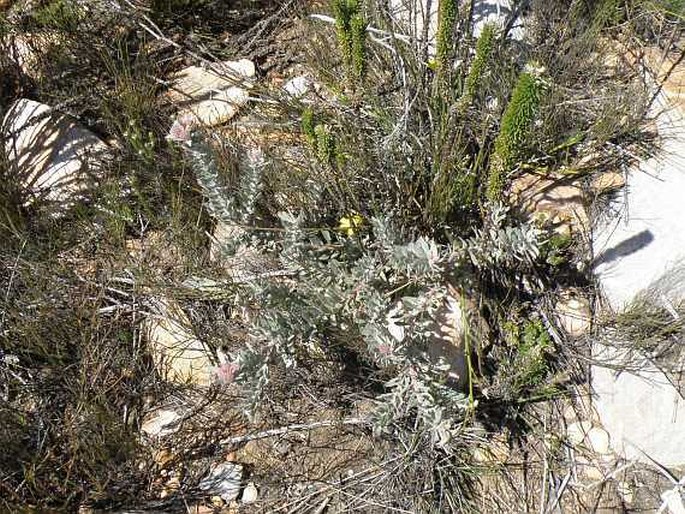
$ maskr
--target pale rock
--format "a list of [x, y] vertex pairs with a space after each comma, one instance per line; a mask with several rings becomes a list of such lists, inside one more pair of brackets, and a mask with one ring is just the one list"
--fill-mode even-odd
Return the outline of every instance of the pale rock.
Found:
[[181, 414], [174, 410], [162, 409], [157, 409], [144, 417], [140, 430], [150, 437], [163, 437], [176, 431], [179, 427], [174, 424], [182, 418]]
[[635, 496], [633, 488], [630, 483], [623, 481], [619, 481], [616, 485], [617, 492], [620, 496], [623, 502], [629, 505], [633, 503], [635, 499]]
[[567, 424], [570, 424], [580, 419], [583, 420], [589, 420], [594, 423], [598, 423], [598, 418], [597, 413], [592, 403], [591, 396], [588, 389], [587, 394], [581, 389], [578, 395], [574, 399], [574, 403], [569, 404], [563, 411], [563, 417]]
[[590, 462], [582, 468], [583, 475], [588, 479], [592, 481], [597, 482], [604, 481], [606, 477], [605, 473], [601, 467], [595, 463]]
[[172, 76], [170, 90], [167, 94], [168, 99], [178, 105], [180, 109], [177, 119], [194, 119], [196, 123], [206, 126], [213, 126], [222, 124], [230, 120], [249, 99], [248, 89], [252, 87], [252, 80], [255, 75], [255, 67], [252, 61], [245, 59], [237, 61], [228, 61], [214, 64], [211, 69], [198, 66], [191, 66]]
[[41, 56], [45, 54], [52, 46], [58, 45], [64, 40], [57, 31], [42, 31], [40, 32], [32, 32], [13, 35], [9, 40], [9, 44], [7, 49], [8, 55], [19, 67], [26, 76], [34, 80], [38, 80], [41, 76]]
[[[261, 276], [267, 276], [271, 272], [275, 272], [278, 264], [249, 244], [240, 243], [234, 246], [235, 240], [245, 234], [246, 230], [238, 225], [231, 223], [218, 222], [212, 235], [210, 250], [211, 259], [221, 265], [232, 280], [239, 283], [251, 281]], [[227, 247], [230, 251], [226, 251]]]
[[661, 498], [669, 513], [672, 514], [685, 514], [685, 504], [683, 501], [683, 491], [682, 493], [683, 486], [679, 486], [669, 490], [661, 494]]
[[664, 57], [662, 48], [654, 47], [643, 49], [646, 67], [653, 73], [655, 79], [659, 82], [663, 82], [662, 87], [663, 92], [670, 105], [680, 110], [685, 110], [685, 67], [681, 64], [674, 67], [680, 56], [673, 52]]
[[600, 482], [605, 480], [606, 475], [600, 464], [586, 454], [577, 452], [574, 457], [574, 462], [575, 468], [579, 471], [579, 475], [583, 484], [588, 485], [595, 482]]
[[592, 428], [592, 423], [589, 421], [580, 421], [573, 423], [567, 427], [567, 439], [570, 445], [574, 447], [581, 445], [585, 440], [585, 439]]
[[[608, 214], [597, 220], [592, 236], [595, 274], [608, 307], [619, 314], [645, 291], [652, 291], [667, 309], [670, 302], [677, 303], [685, 299], [684, 283], [680, 267], [685, 255], [685, 233], [682, 229], [682, 221], [685, 217], [685, 204], [682, 193], [685, 189], [685, 107], [681, 93], [685, 76], [682, 66], [675, 69], [655, 98], [651, 112], [662, 143], [661, 151], [631, 167], [626, 173], [626, 187], [618, 191], [607, 210]], [[620, 457], [648, 462], [652, 459], [666, 466], [685, 466], [685, 446], [682, 442], [685, 431], [685, 402], [672, 382], [650, 359], [620, 349], [620, 345], [635, 346], [634, 341], [615, 341], [615, 347], [596, 342], [592, 348], [593, 358], [597, 363], [591, 367], [591, 382], [594, 394], [594, 402], [603, 426], [610, 435], [612, 448]], [[658, 78], [662, 78], [669, 64], [657, 69], [659, 63], [647, 48], [645, 66]], [[652, 54], [660, 55], [661, 50], [653, 49]], [[652, 90], [656, 92], [657, 83], [652, 83]], [[616, 371], [627, 367], [630, 371]]]
[[596, 167], [601, 161], [605, 159], [605, 155], [600, 152], [596, 151], [587, 151], [577, 160], [572, 164], [572, 169], [579, 170]]
[[592, 235], [592, 245], [595, 258], [595, 272], [602, 290], [610, 306], [618, 313], [626, 307], [637, 294], [664, 275], [685, 257], [685, 232], [682, 228], [682, 220], [685, 216], [685, 204], [682, 193], [685, 189], [685, 107], [677, 93], [685, 79], [681, 66], [678, 76], [670, 78], [655, 99], [650, 115], [654, 117], [658, 133], [662, 140], [661, 151], [629, 168], [626, 174], [626, 186], [619, 190], [606, 210], [609, 214], [598, 219]]
[[551, 222], [560, 233], [584, 234], [589, 231], [590, 225], [584, 193], [580, 187], [570, 183], [562, 177], [549, 177], [529, 173], [516, 178], [511, 184], [511, 197], [512, 203], [529, 216], [542, 222]]
[[[473, 4], [473, 33], [474, 37], [478, 37], [487, 23], [494, 24], [499, 30], [503, 29], [505, 24], [512, 13], [514, 7], [515, 1], [511, 0], [475, 0]], [[508, 36], [511, 40], [522, 41], [524, 37], [524, 27], [523, 22], [520, 17], [512, 26]]]
[[293, 98], [300, 98], [306, 95], [312, 85], [312, 81], [309, 77], [302, 75], [293, 78], [289, 80], [283, 85], [283, 89]]
[[585, 335], [589, 330], [591, 326], [591, 314], [589, 301], [585, 298], [571, 291], [566, 291], [560, 295], [561, 297], [555, 307], [556, 314], [559, 324], [570, 337], [579, 337]]
[[618, 190], [625, 186], [626, 182], [625, 175], [619, 172], [605, 172], [594, 177], [590, 185], [592, 192], [597, 195], [604, 194]]
[[[594, 403], [603, 427], [609, 433], [611, 448], [616, 454], [625, 458], [647, 462], [656, 461], [666, 466], [680, 466], [685, 464], [685, 446], [682, 441], [685, 430], [685, 402], [667, 376], [648, 360], [636, 361], [634, 357], [627, 357], [618, 350], [595, 342], [593, 349], [593, 357], [596, 361], [608, 363], [611, 367], [596, 365], [592, 367], [591, 383], [595, 394]], [[628, 365], [632, 371], [616, 371]]]
[[245, 486], [241, 498], [241, 502], [244, 504], [250, 504], [256, 502], [258, 498], [259, 493], [256, 486], [252, 481]]
[[600, 455], [611, 455], [610, 440], [609, 434], [602, 428], [595, 426], [589, 430], [586, 436], [588, 445], [593, 451]]
[[237, 113], [242, 106], [246, 104], [249, 99], [249, 95], [243, 88], [233, 87], [213, 94], [209, 99], [199, 101], [180, 111], [180, 116], [189, 115], [193, 116], [198, 124], [211, 127], [222, 124], [232, 119]]
[[223, 249], [226, 245], [230, 245], [234, 241], [246, 234], [246, 229], [234, 223], [218, 221], [215, 226], [211, 236], [209, 255], [211, 260], [216, 262], [220, 261], [225, 257]]
[[476, 463], [491, 466], [496, 466], [506, 464], [510, 456], [510, 450], [505, 436], [499, 434], [489, 439], [488, 444], [482, 444], [476, 447], [473, 452], [473, 457]]
[[251, 87], [251, 81], [254, 77], [256, 70], [253, 62], [247, 59], [242, 59], [237, 61], [227, 61], [214, 64], [211, 68], [203, 66], [190, 66], [173, 75], [171, 82], [171, 90], [167, 93], [170, 100], [176, 102], [183, 102], [192, 99], [200, 99], [208, 95], [213, 91], [226, 89], [230, 87]]
[[217, 465], [212, 468], [206, 477], [201, 480], [199, 484], [199, 488], [207, 493], [220, 497], [223, 501], [227, 503], [237, 499], [240, 493], [243, 473], [243, 466], [239, 464], [225, 462]]
[[463, 311], [459, 300], [455, 294], [449, 293], [446, 298], [441, 309], [437, 312], [434, 324], [428, 343], [428, 355], [432, 362], [444, 361], [448, 367], [448, 379], [458, 387], [464, 387], [467, 382], [467, 369], [464, 345], [464, 320]]
[[144, 323], [144, 332], [158, 372], [167, 380], [179, 383], [207, 386], [212, 382], [214, 367], [210, 359], [210, 355], [204, 344], [196, 338], [190, 329], [190, 322], [179, 306], [168, 300], [158, 300], [157, 305], [160, 314], [148, 316]]
[[81, 197], [89, 185], [96, 183], [101, 166], [109, 156], [109, 150], [106, 144], [91, 132], [81, 126], [71, 117], [52, 110], [49, 106], [32, 100], [21, 99], [14, 102], [9, 108], [4, 117], [0, 137], [4, 142], [4, 148], [9, 168], [19, 179], [27, 197], [26, 204], [30, 204], [37, 198], [43, 198], [58, 205], [62, 208], [70, 206]]

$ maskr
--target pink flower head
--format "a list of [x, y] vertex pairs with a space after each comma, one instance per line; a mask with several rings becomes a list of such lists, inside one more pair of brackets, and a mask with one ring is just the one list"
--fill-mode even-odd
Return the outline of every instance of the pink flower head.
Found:
[[393, 353], [393, 349], [391, 345], [387, 343], [380, 343], [377, 347], [377, 351], [382, 355], [388, 357], [386, 356], [390, 356]]
[[196, 125], [195, 117], [189, 114], [184, 114], [177, 118], [172, 125], [166, 138], [169, 140], [180, 143], [190, 144], [191, 140], [192, 131]]
[[227, 362], [222, 364], [215, 369], [216, 380], [221, 384], [227, 385], [233, 382], [239, 370], [239, 364]]

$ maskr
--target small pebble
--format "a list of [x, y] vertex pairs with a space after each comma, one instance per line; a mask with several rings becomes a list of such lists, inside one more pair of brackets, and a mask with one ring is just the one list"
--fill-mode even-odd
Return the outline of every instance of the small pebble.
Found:
[[258, 496], [258, 489], [254, 483], [250, 482], [245, 487], [242, 494], [241, 500], [243, 504], [248, 504], [253, 503], [257, 500]]

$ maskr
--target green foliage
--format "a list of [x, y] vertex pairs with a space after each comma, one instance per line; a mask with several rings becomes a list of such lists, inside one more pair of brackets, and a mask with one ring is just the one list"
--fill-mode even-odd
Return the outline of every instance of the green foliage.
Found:
[[499, 133], [494, 144], [494, 151], [491, 156], [487, 188], [487, 196], [492, 202], [501, 199], [506, 183], [507, 175], [516, 165], [524, 155], [532, 125], [538, 113], [542, 92], [542, 81], [535, 71], [528, 72], [524, 71], [520, 75], [514, 88], [511, 98], [503, 115]]
[[[280, 216], [286, 231], [282, 243], [282, 262], [288, 269], [297, 270], [298, 280], [286, 288], [278, 284], [253, 283], [249, 302], [260, 305], [260, 314], [252, 331], [252, 342], [263, 342], [242, 353], [237, 360], [240, 368], [239, 381], [249, 384], [253, 394], [253, 409], [257, 406], [260, 393], [268, 381], [271, 367], [279, 364], [287, 368], [295, 366], [303, 348], [345, 347], [360, 354], [371, 365], [380, 367], [386, 377], [385, 386], [388, 392], [379, 396], [375, 424], [376, 430], [386, 430], [399, 420], [415, 419], [434, 441], [444, 439], [460, 418], [460, 412], [465, 406], [465, 396], [444, 384], [448, 368], [430, 361], [425, 353], [430, 337], [430, 326], [446, 295], [439, 280], [454, 252], [423, 238], [404, 244], [393, 243], [394, 236], [387, 220], [374, 219], [370, 222], [381, 239], [361, 234], [357, 241], [363, 248], [345, 243], [336, 251], [326, 251], [331, 235], [323, 240], [301, 228], [302, 219], [282, 212]], [[389, 333], [387, 318], [394, 305], [400, 305], [394, 312], [395, 319], [405, 327], [401, 340]], [[412, 284], [411, 293], [397, 298], [391, 293], [407, 283]]]
[[454, 54], [455, 42], [455, 34], [458, 9], [458, 4], [456, 0], [439, 0], [438, 13], [438, 26], [436, 40], [436, 64], [439, 71], [447, 71], [451, 65]]
[[682, 20], [683, 15], [685, 15], [685, 0], [657, 0], [656, 3], [659, 7], [665, 11], [668, 15], [678, 17]]
[[506, 371], [509, 384], [507, 389], [512, 399], [519, 398], [523, 393], [533, 391], [543, 384], [549, 372], [549, 367], [547, 361], [547, 355], [552, 349], [552, 343], [549, 335], [541, 320], [536, 318], [524, 321], [521, 326], [513, 322], [509, 322], [503, 327], [509, 344], [513, 347], [514, 354]]
[[475, 56], [465, 82], [464, 91], [460, 100], [462, 104], [466, 105], [473, 101], [476, 96], [481, 85], [482, 78], [488, 66], [494, 48], [496, 35], [496, 26], [491, 23], [486, 23], [476, 44]]
[[[351, 234], [305, 228], [304, 216], [281, 212], [279, 216], [284, 231], [277, 242], [268, 235], [246, 243], [280, 261], [282, 272], [295, 278], [286, 285], [279, 281], [246, 280], [236, 300], [258, 311], [249, 328], [249, 345], [232, 360], [238, 369], [237, 381], [247, 387], [247, 413], [258, 412], [264, 392], [270, 386], [273, 368], [291, 369], [300, 366], [300, 360], [335, 349], [356, 354], [367, 366], [378, 368], [385, 391], [378, 396], [373, 428], [378, 431], [389, 430], [398, 423], [411, 423], [435, 443], [446, 444], [461, 421], [470, 400], [463, 394], [446, 384], [450, 366], [429, 356], [428, 349], [435, 335], [434, 324], [446, 301], [445, 276], [495, 267], [504, 270], [530, 266], [538, 255], [536, 232], [527, 226], [511, 226], [506, 223], [506, 208], [494, 208], [487, 230], [476, 231], [472, 237], [446, 245], [426, 237], [405, 238], [388, 218], [371, 218], [369, 230], [356, 230]], [[212, 154], [198, 135], [194, 135], [188, 150], [194, 161], [194, 169], [214, 214], [224, 216], [234, 208], [228, 193], [214, 177]], [[402, 336], [390, 331], [390, 318], [394, 324], [402, 327]], [[237, 196], [244, 197], [252, 188], [243, 184]], [[313, 128], [317, 141], [327, 140], [319, 134], [320, 123]], [[333, 158], [328, 154], [321, 156], [323, 161]], [[322, 220], [312, 220], [318, 226]]]
[[[0, 283], [6, 292], [0, 300], [0, 377], [3, 387], [0, 397], [0, 442], [4, 450], [0, 463], [0, 478], [3, 484], [2, 505], [31, 506], [36, 510], [76, 511], [81, 501], [105, 498], [126, 500], [141, 494], [145, 480], [134, 468], [133, 461], [138, 450], [139, 437], [128, 407], [135, 403], [143, 377], [149, 381], [149, 373], [135, 357], [130, 329], [125, 320], [96, 314], [107, 303], [95, 284], [88, 283], [42, 249], [40, 238], [34, 237], [17, 247], [20, 239], [9, 239], [0, 251], [1, 262], [14, 262], [13, 275], [0, 274]], [[119, 485], [134, 477], [142, 487], [130, 486], [124, 492]], [[20, 247], [22, 258], [13, 255]]]
[[301, 121], [302, 131], [310, 148], [321, 164], [329, 166], [335, 165], [338, 160], [338, 153], [336, 149], [336, 142], [330, 127], [323, 123], [318, 123], [311, 109], [308, 108], [303, 111]]
[[599, 31], [607, 27], [615, 25], [620, 22], [623, 12], [624, 0], [602, 0], [596, 3], [592, 24], [592, 30]]
[[541, 253], [546, 263], [552, 266], [558, 267], [568, 262], [569, 258], [568, 251], [573, 242], [572, 238], [570, 234], [565, 234], [553, 233], [541, 247]]
[[216, 218], [225, 223], [233, 225], [242, 225], [247, 224], [254, 214], [256, 204], [261, 188], [261, 178], [266, 162], [261, 152], [247, 150], [241, 161], [239, 180], [236, 186], [237, 194], [232, 194], [221, 177], [214, 151], [201, 133], [197, 132], [192, 135], [192, 144], [186, 150], [192, 168], [206, 198], [209, 212]]
[[349, 77], [354, 84], [359, 84], [365, 75], [366, 69], [366, 22], [359, 10], [359, 4], [357, 0], [334, 0], [333, 9], [336, 19], [336, 30], [339, 48]]
[[532, 264], [539, 257], [539, 231], [533, 226], [528, 224], [520, 225], [513, 225], [506, 222], [507, 208], [501, 204], [493, 204], [489, 212], [483, 228], [474, 229], [474, 234], [468, 241], [464, 249], [471, 263], [478, 268], [494, 271], [515, 267], [521, 263]]
[[335, 160], [335, 142], [330, 129], [327, 125], [319, 124], [314, 127], [315, 142], [316, 144], [315, 148], [316, 154], [320, 162], [331, 166]]
[[316, 140], [315, 127], [316, 125], [313, 112], [310, 108], [305, 108], [302, 113], [301, 122], [302, 131], [307, 141], [312, 148], [316, 148]]
[[366, 73], [367, 66], [366, 47], [366, 31], [367, 25], [362, 15], [355, 13], [350, 20], [351, 44], [351, 58], [352, 60], [351, 67], [355, 81], [358, 85], [362, 81]]
[[358, 2], [355, 0], [334, 0], [333, 5], [333, 10], [336, 20], [336, 33], [338, 41], [338, 46], [344, 61], [347, 66], [352, 60], [351, 17], [358, 12]]
[[77, 30], [85, 14], [77, 1], [67, 0], [53, 0], [38, 8], [33, 14], [33, 19], [38, 26], [42, 28], [71, 32]]
[[123, 134], [134, 151], [145, 163], [149, 164], [154, 160], [155, 154], [155, 137], [152, 131], [148, 131], [145, 135], [139, 123], [132, 119], [129, 122], [128, 127]]

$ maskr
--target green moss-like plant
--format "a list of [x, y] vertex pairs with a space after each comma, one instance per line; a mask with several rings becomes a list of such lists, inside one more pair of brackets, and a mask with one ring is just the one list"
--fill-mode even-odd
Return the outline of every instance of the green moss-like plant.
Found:
[[549, 335], [542, 322], [539, 320], [530, 320], [526, 322], [523, 328], [523, 333], [518, 348], [518, 354], [516, 359], [517, 367], [520, 372], [517, 389], [529, 389], [540, 385], [547, 374], [548, 368], [545, 355], [552, 347], [552, 343]]
[[436, 64], [439, 72], [447, 70], [453, 55], [454, 47], [454, 34], [457, 17], [458, 9], [456, 0], [440, 0], [438, 8], [438, 27], [436, 41]]
[[313, 111], [309, 108], [305, 108], [302, 114], [301, 123], [302, 131], [306, 139], [310, 146], [315, 147], [316, 143], [315, 127], [315, 123]]
[[496, 32], [496, 25], [489, 23], [484, 26], [481, 34], [477, 42], [475, 56], [472, 65], [465, 82], [464, 91], [460, 100], [460, 105], [464, 107], [469, 103], [473, 101], [481, 84], [482, 78], [487, 66], [494, 47]]
[[356, 83], [360, 83], [363, 79], [365, 75], [367, 66], [366, 61], [366, 31], [367, 25], [361, 14], [355, 14], [350, 21], [351, 43], [351, 70]]
[[507, 381], [509, 388], [508, 394], [517, 399], [524, 392], [534, 390], [542, 386], [549, 371], [547, 355], [553, 347], [551, 339], [544, 325], [540, 319], [528, 319], [521, 322], [508, 321], [502, 324], [503, 335], [506, 343], [514, 352], [506, 369]]
[[490, 159], [487, 189], [487, 197], [492, 201], [500, 201], [506, 182], [506, 175], [516, 164], [521, 157], [533, 122], [538, 112], [542, 90], [542, 83], [536, 72], [522, 72], [518, 79], [509, 102], [502, 118], [500, 130], [494, 144], [494, 151]]
[[359, 83], [362, 79], [366, 70], [366, 32], [367, 24], [363, 17], [359, 12], [359, 5], [357, 0], [335, 0], [333, 6], [334, 13], [336, 18], [336, 32], [338, 43], [349, 78], [355, 83]]
[[33, 15], [34, 20], [41, 28], [60, 30], [68, 32], [78, 30], [78, 26], [84, 17], [84, 13], [79, 4], [65, 0], [54, 0], [37, 9]]
[[351, 37], [350, 24], [352, 13], [356, 11], [348, 0], [335, 0], [333, 4], [333, 10], [335, 15], [336, 33], [338, 44], [344, 61], [347, 66], [351, 62], [352, 50], [352, 42]]
[[311, 109], [307, 108], [303, 111], [301, 121], [302, 131], [306, 140], [315, 156], [321, 163], [331, 165], [335, 162], [338, 156], [336, 151], [334, 138], [328, 126], [318, 122]]
[[592, 22], [592, 31], [599, 31], [607, 27], [620, 23], [622, 15], [622, 2], [619, 0], [604, 0], [597, 3]]
[[314, 129], [316, 144], [316, 155], [321, 162], [325, 164], [331, 164], [334, 162], [335, 154], [335, 143], [329, 128], [325, 125], [319, 124]]

